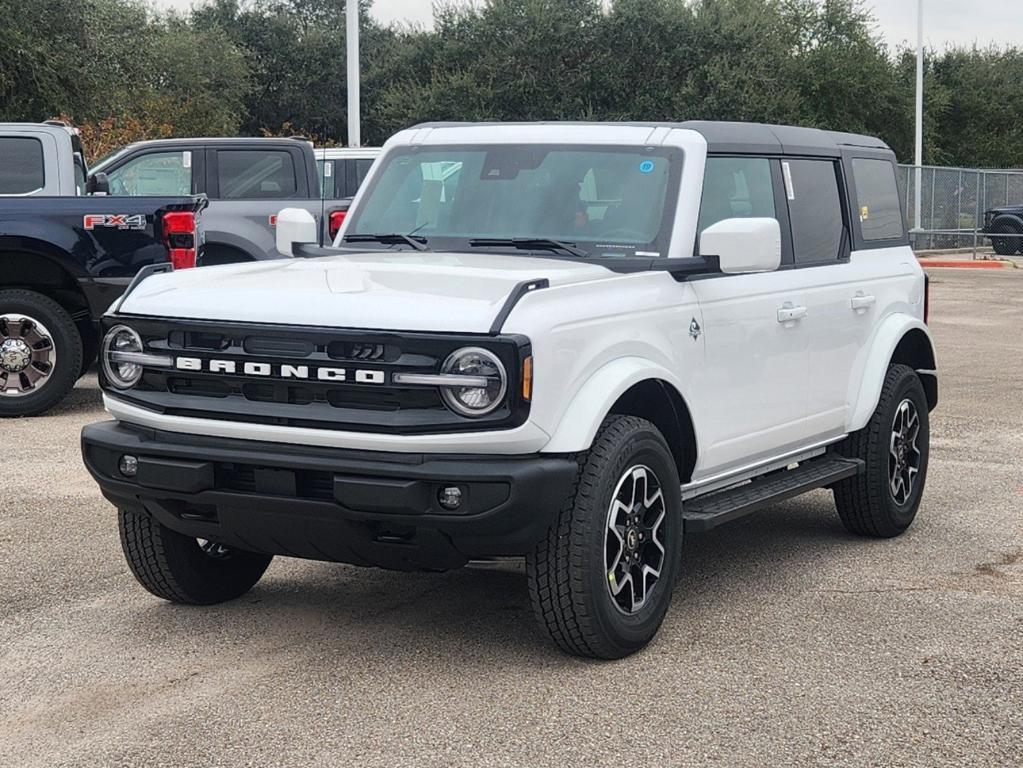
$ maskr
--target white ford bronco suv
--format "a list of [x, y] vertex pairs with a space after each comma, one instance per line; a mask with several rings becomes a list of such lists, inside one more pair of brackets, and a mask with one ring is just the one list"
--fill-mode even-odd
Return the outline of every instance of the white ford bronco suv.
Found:
[[207, 604], [237, 598], [256, 583], [275, 554], [405, 570], [448, 570], [478, 559], [524, 556], [537, 621], [563, 650], [583, 656], [618, 658], [644, 647], [661, 624], [679, 576], [683, 538], [813, 489], [831, 488], [844, 527], [856, 534], [891, 538], [908, 528], [920, 504], [928, 462], [928, 415], [938, 402], [935, 357], [926, 322], [927, 282], [909, 247], [891, 151], [876, 138], [802, 128], [734, 123], [688, 122], [676, 124], [426, 124], [403, 131], [387, 142], [330, 249], [302, 244], [317, 241], [316, 224], [304, 210], [284, 210], [278, 218], [277, 245], [291, 260], [142, 275], [103, 320], [102, 379], [106, 407], [115, 419], [84, 428], [84, 462], [118, 512], [122, 544], [130, 568], [146, 590], [173, 602]]

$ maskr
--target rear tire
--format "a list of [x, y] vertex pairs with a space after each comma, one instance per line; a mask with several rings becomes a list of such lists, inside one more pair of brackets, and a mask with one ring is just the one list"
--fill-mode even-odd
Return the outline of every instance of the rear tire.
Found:
[[227, 548], [211, 542], [202, 542], [171, 530], [143, 511], [119, 509], [119, 525], [122, 548], [129, 567], [139, 583], [155, 596], [176, 603], [206, 605], [224, 602], [242, 596], [257, 583], [272, 560], [272, 556]]
[[864, 461], [864, 471], [858, 475], [839, 482], [833, 488], [838, 514], [845, 528], [855, 534], [874, 537], [894, 537], [905, 531], [913, 521], [919, 506], [926, 479], [929, 451], [929, 421], [927, 401], [921, 381], [913, 369], [902, 364], [890, 366], [884, 381], [878, 405], [867, 425], [847, 438], [838, 448], [839, 454]]
[[642, 649], [656, 634], [668, 609], [681, 560], [682, 526], [680, 486], [675, 461], [661, 433], [649, 422], [638, 417], [615, 415], [605, 420], [590, 449], [581, 459], [574, 492], [564, 503], [552, 527], [526, 559], [529, 590], [534, 613], [541, 627], [563, 651], [578, 656], [609, 659], [621, 658]]
[[1011, 256], [1023, 250], [1023, 237], [996, 237], [997, 234], [1023, 235], [1023, 226], [1018, 221], [1011, 218], [1001, 218], [994, 221], [990, 227], [992, 247], [996, 254], [1004, 256]]
[[82, 340], [74, 322], [66, 310], [47, 296], [24, 289], [0, 290], [0, 417], [37, 415], [53, 407], [65, 397], [79, 377], [82, 366]]

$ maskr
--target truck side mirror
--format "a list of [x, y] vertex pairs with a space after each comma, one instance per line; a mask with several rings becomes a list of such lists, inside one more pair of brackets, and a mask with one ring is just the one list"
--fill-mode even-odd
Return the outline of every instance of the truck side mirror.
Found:
[[720, 271], [727, 274], [735, 274], [776, 271], [780, 265], [781, 255], [781, 234], [779, 222], [773, 218], [730, 218], [718, 222], [705, 229], [700, 235], [699, 250], [701, 256], [718, 256]]
[[86, 186], [86, 193], [92, 195], [108, 195], [110, 191], [109, 183], [107, 175], [103, 172], [97, 172], [88, 178]]
[[281, 255], [290, 257], [294, 256], [293, 248], [295, 244], [318, 244], [318, 227], [315, 218], [307, 210], [296, 208], [285, 208], [278, 213], [276, 223], [276, 247]]

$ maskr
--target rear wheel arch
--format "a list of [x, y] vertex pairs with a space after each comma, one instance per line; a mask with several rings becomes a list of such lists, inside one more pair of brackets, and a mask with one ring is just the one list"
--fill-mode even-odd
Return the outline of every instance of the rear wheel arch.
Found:
[[914, 328], [907, 331], [898, 342], [889, 361], [889, 366], [900, 364], [908, 366], [916, 371], [922, 382], [927, 400], [928, 410], [934, 410], [937, 404], [938, 397], [935, 354], [930, 338], [922, 329]]
[[[97, 332], [93, 322], [89, 302], [76, 277], [50, 254], [43, 251], [26, 250], [22, 248], [5, 249], [0, 245], [0, 289], [22, 289], [40, 294], [56, 302], [72, 317], [81, 339], [87, 358], [90, 351], [95, 351], [98, 346]], [[85, 364], [92, 363], [90, 358]]]
[[934, 347], [927, 327], [919, 318], [906, 314], [894, 314], [885, 319], [874, 335], [869, 344], [859, 350], [864, 360], [856, 366], [857, 373], [851, 378], [848, 395], [850, 404], [845, 430], [848, 434], [858, 430], [867, 424], [879, 401], [884, 380], [890, 367], [896, 364], [906, 365], [916, 371], [924, 387], [929, 411], [937, 405], [938, 390]]

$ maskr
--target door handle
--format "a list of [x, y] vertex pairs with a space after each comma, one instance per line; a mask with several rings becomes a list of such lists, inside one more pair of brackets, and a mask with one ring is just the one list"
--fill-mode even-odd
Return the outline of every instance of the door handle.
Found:
[[858, 293], [851, 298], [851, 308], [858, 313], [862, 312], [871, 307], [876, 303], [876, 298], [872, 295], [865, 295], [861, 293]]
[[795, 306], [788, 302], [777, 310], [777, 321], [788, 326], [801, 319], [807, 315], [807, 311], [806, 307], [800, 306]]

